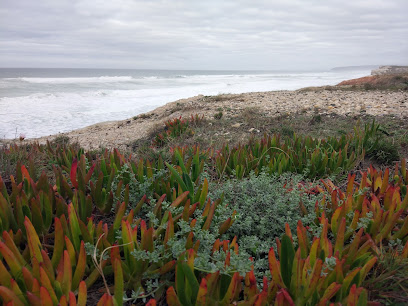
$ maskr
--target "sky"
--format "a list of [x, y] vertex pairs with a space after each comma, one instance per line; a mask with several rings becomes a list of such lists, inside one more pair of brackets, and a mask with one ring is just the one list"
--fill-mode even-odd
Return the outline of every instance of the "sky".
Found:
[[408, 65], [408, 0], [268, 0], [264, 1], [216, 0], [175, 0], [171, 1], [149, 0], [0, 0], [0, 67], [93, 68], [174, 69], [296, 70], [325, 69], [341, 66], [370, 65]]

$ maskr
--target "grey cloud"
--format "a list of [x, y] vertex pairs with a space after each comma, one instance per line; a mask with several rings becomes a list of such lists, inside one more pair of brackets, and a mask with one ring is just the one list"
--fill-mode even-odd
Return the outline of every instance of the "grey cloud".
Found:
[[304, 1], [181, 1], [144, 1], [122, 0], [112, 1], [94, 0], [56, 1], [4, 0], [0, 10], [0, 66], [64, 67], [99, 67], [209, 69], [295, 69], [328, 68], [334, 66], [368, 64], [408, 64], [408, 2], [404, 0]]

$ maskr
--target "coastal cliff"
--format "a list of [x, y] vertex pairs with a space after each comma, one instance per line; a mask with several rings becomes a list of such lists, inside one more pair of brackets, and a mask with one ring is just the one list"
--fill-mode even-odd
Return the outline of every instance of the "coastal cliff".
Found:
[[399, 74], [404, 74], [408, 73], [408, 66], [381, 66], [377, 69], [372, 70], [371, 75], [380, 75]]

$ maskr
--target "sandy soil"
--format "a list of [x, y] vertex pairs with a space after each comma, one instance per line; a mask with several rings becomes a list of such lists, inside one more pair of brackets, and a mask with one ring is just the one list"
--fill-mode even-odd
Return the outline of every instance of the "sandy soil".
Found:
[[100, 123], [66, 133], [34, 139], [42, 143], [62, 135], [70, 136], [71, 141], [76, 141], [87, 150], [100, 147], [110, 148], [115, 147], [120, 149], [125, 148], [127, 143], [148, 136], [151, 131], [159, 126], [163, 126], [166, 120], [176, 117], [188, 117], [192, 114], [199, 114], [212, 119], [216, 113], [222, 110], [224, 117], [232, 119], [249, 108], [255, 108], [268, 116], [272, 117], [290, 113], [317, 113], [324, 114], [336, 113], [342, 115], [351, 115], [365, 113], [372, 115], [393, 115], [401, 117], [408, 117], [408, 91], [363, 91], [329, 90], [311, 88], [295, 91], [282, 91], [260, 92], [211, 96], [198, 96], [169, 103], [150, 112], [133, 117], [126, 120]]

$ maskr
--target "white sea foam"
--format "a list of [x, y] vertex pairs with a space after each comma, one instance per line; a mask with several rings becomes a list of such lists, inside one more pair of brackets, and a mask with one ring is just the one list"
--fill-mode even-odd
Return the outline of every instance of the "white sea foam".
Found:
[[175, 73], [173, 76], [157, 75], [74, 77], [32, 77], [6, 78], [0, 79], [1, 88], [0, 97], [0, 138], [13, 138], [22, 133], [31, 138], [64, 132], [104, 121], [121, 120], [149, 111], [168, 102], [201, 94], [206, 95], [216, 95], [222, 93], [238, 93], [277, 90], [291, 90], [309, 86], [315, 86], [335, 84], [343, 80], [367, 75], [370, 71], [359, 71], [351, 73], [305, 73], [233, 74], [191, 75]]
[[[30, 83], [43, 84], [67, 84], [90, 83], [100, 83], [123, 82], [127, 82], [133, 80], [132, 76], [102, 76], [98, 77], [66, 77], [52, 78], [48, 78], [28, 77], [14, 78], [15, 79]], [[8, 79], [13, 81], [13, 77]]]

